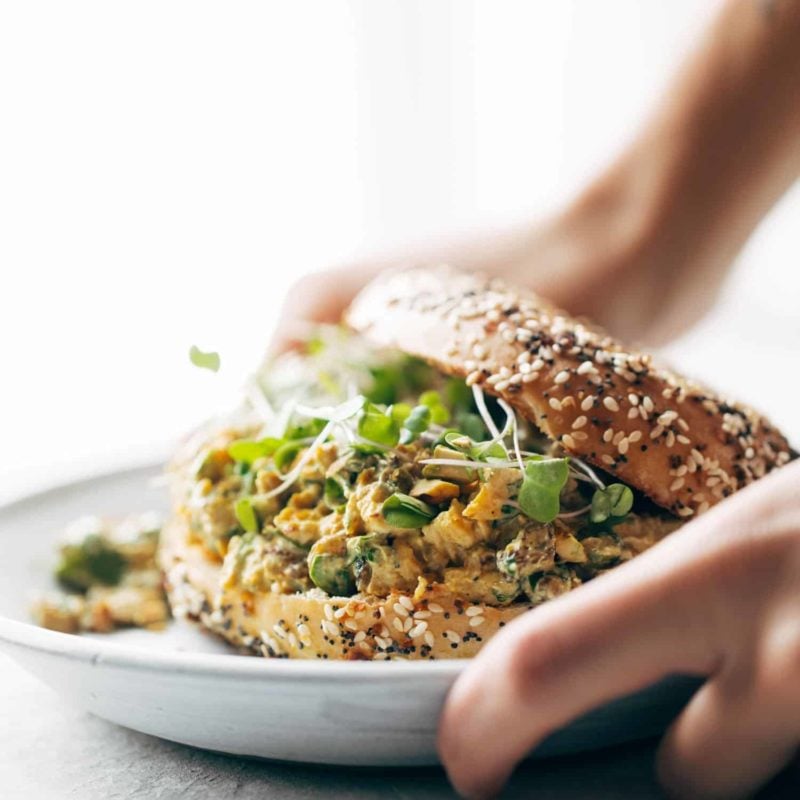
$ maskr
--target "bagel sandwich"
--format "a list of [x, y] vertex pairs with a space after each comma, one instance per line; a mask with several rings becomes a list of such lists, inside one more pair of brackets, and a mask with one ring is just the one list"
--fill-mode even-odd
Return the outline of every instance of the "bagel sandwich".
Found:
[[534, 294], [479, 276], [442, 268], [401, 271], [378, 278], [356, 297], [345, 317], [346, 328], [322, 329], [304, 348], [263, 365], [248, 385], [242, 407], [198, 431], [184, 443], [170, 465], [172, 514], [162, 533], [159, 556], [173, 613], [196, 621], [242, 650], [263, 656], [326, 659], [459, 658], [472, 656], [503, 625], [541, 603], [573, 589], [647, 549], [681, 525], [793, 457], [786, 439], [760, 414], [655, 364], [649, 355], [630, 350], [593, 325], [562, 312]]

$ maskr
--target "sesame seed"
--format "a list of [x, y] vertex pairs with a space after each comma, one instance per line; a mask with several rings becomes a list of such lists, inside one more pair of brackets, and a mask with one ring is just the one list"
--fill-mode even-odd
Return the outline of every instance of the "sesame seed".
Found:
[[375, 641], [376, 645], [381, 649], [386, 650], [391, 646], [392, 642], [390, 638], [380, 636], [376, 636]]
[[335, 619], [339, 620], [347, 614], [347, 609], [344, 607], [339, 607], [334, 613], [334, 615]]
[[642, 404], [644, 408], [648, 413], [652, 413], [654, 409], [654, 404], [650, 396], [646, 395], [642, 400]]
[[634, 443], [638, 441], [642, 438], [642, 432], [637, 430], [630, 433], [627, 438], [628, 438], [629, 442]]
[[665, 442], [667, 447], [670, 448], [674, 446], [676, 439], [674, 432], [670, 430], [667, 434]]
[[603, 441], [607, 443], [612, 441], [614, 434], [613, 428], [607, 428], [604, 432], [602, 437]]
[[578, 441], [583, 441], [588, 439], [588, 435], [585, 431], [577, 430], [579, 431], [574, 431], [571, 435], [574, 440]]
[[507, 389], [510, 383], [510, 380], [502, 380], [495, 384], [496, 389], [501, 392]]
[[704, 513], [708, 510], [710, 506], [708, 502], [709, 501], [704, 501], [697, 509], [697, 513], [700, 514]]
[[360, 642], [365, 640], [366, 638], [366, 632], [362, 630], [357, 632], [353, 639], [354, 643], [360, 643]]
[[613, 412], [619, 411], [619, 406], [617, 402], [614, 398], [610, 396], [603, 397], [603, 405], [609, 410]]
[[518, 328], [516, 331], [516, 337], [517, 341], [525, 343], [529, 342], [533, 338], [533, 334], [530, 330], [523, 328]]
[[690, 444], [691, 440], [689, 438], [682, 434], [678, 434], [676, 438], [679, 443], [686, 445]]
[[652, 430], [650, 434], [650, 439], [655, 439], [661, 436], [664, 431], [664, 427], [660, 425], [656, 425]]
[[642, 407], [634, 407], [629, 408], [627, 415], [627, 419], [633, 419], [639, 416], [639, 409]]
[[628, 395], [628, 399], [631, 405], [633, 406], [637, 406], [639, 402], [639, 396], [633, 393], [629, 393]]
[[601, 454], [601, 461], [608, 466], [614, 466], [615, 461], [610, 455], [606, 454]]
[[595, 370], [595, 368], [591, 361], [585, 361], [580, 364], [576, 370], [576, 373], [580, 375], [584, 375]]
[[432, 631], [426, 631], [423, 638], [428, 647], [432, 648], [435, 644], [435, 640]]
[[678, 416], [677, 412], [673, 410], [669, 410], [662, 413], [657, 419], [658, 423], [662, 425], [667, 426], [673, 422]]
[[752, 447], [748, 447], [745, 451], [745, 457], [749, 459], [753, 459], [755, 455], [755, 451]]
[[691, 508], [687, 507], [682, 507], [677, 512], [678, 516], [684, 517], [691, 516], [695, 513]]
[[487, 354], [486, 348], [482, 345], [478, 344], [475, 344], [472, 349], [472, 353], [475, 358], [479, 360], [485, 359]]
[[567, 448], [574, 449], [576, 448], [576, 442], [570, 434], [564, 434], [561, 438], [562, 442]]
[[392, 621], [392, 626], [398, 631], [402, 633], [403, 631], [403, 624], [400, 618], [396, 617]]
[[338, 626], [331, 621], [326, 619], [321, 621], [321, 626], [323, 631], [329, 635], [333, 637], [339, 635], [339, 630]]
[[570, 379], [570, 374], [568, 370], [563, 370], [556, 374], [554, 378], [554, 383], [558, 385], [566, 382]]
[[531, 368], [535, 371], [540, 371], [545, 365], [545, 361], [541, 358], [537, 358], [531, 365]]
[[466, 380], [466, 385], [470, 386], [474, 385], [480, 381], [481, 375], [480, 371], [476, 370], [476, 371], [471, 372], [467, 375]]
[[419, 610], [414, 613], [413, 616], [415, 620], [422, 620], [430, 618], [432, 615], [431, 611], [423, 610]]
[[398, 602], [393, 605], [393, 609], [395, 613], [402, 617], [409, 617], [409, 611], [400, 603]]
[[589, 395], [581, 402], [580, 407], [582, 411], [589, 411], [593, 407], [595, 399], [594, 395]]
[[561, 401], [557, 398], [551, 397], [548, 402], [550, 407], [557, 411], [561, 411]]
[[299, 623], [296, 627], [298, 633], [301, 637], [306, 638], [310, 637], [311, 632], [308, 626], [304, 623]]
[[472, 606], [467, 608], [465, 613], [467, 617], [471, 617], [481, 615], [483, 612], [483, 608], [479, 606]]
[[443, 632], [447, 639], [453, 643], [460, 643], [460, 637], [455, 631], [451, 630], [447, 630]]
[[470, 619], [469, 624], [472, 627], [478, 627], [484, 623], [485, 619], [481, 616], [475, 616]]
[[531, 372], [523, 376], [523, 383], [530, 383], [536, 380], [539, 376], [539, 372]]
[[413, 625], [412, 619], [409, 617], [404, 620], [403, 625], [403, 631], [407, 633], [407, 632], [411, 631], [410, 630]]
[[588, 420], [586, 416], [581, 415], [574, 420], [572, 424], [572, 429], [575, 430], [579, 429], [585, 426]]
[[626, 437], [624, 431], [618, 431], [614, 436], [612, 440], [612, 444], [616, 446]]
[[629, 447], [629, 442], [627, 438], [623, 438], [618, 445], [618, 450], [621, 455], [627, 454]]
[[408, 631], [410, 638], [415, 639], [421, 637], [428, 628], [427, 622], [422, 621], [415, 625]]
[[334, 620], [334, 614], [332, 605], [327, 602], [324, 606], [324, 614], [328, 620]]
[[439, 613], [443, 613], [444, 610], [439, 604], [431, 602], [428, 605], [429, 612], [430, 611], [437, 614]]
[[344, 622], [344, 627], [352, 631], [356, 631], [358, 630], [358, 626], [354, 620], [348, 620]]
[[685, 483], [685, 478], [679, 477], [672, 482], [669, 487], [669, 491], [673, 492], [677, 491], [683, 487]]

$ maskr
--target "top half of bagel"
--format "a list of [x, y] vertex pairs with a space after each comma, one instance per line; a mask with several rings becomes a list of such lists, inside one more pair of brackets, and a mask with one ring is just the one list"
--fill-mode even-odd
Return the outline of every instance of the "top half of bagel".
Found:
[[564, 450], [594, 464], [648, 495], [653, 501], [677, 516], [687, 518], [702, 512], [734, 492], [790, 460], [792, 453], [785, 437], [762, 415], [654, 363], [650, 356], [627, 348], [597, 327], [568, 315], [529, 291], [517, 289], [495, 280], [441, 266], [396, 272], [379, 277], [356, 297], [345, 317], [350, 326], [376, 344], [399, 349], [506, 400], [550, 438], [559, 442]]

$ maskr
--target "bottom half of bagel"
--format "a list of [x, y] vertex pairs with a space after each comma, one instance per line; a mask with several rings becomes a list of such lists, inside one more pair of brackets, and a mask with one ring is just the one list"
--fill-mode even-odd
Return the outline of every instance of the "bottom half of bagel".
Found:
[[159, 559], [165, 576], [165, 587], [175, 617], [194, 620], [235, 646], [257, 655], [288, 658], [357, 660], [468, 658], [476, 655], [485, 642], [507, 623], [532, 607], [523, 602], [500, 607], [475, 604], [461, 599], [437, 585], [421, 586], [413, 595], [393, 593], [386, 597], [361, 596], [333, 597], [317, 589], [305, 593], [285, 594], [269, 591], [254, 593], [235, 587], [223, 587], [221, 565], [213, 560], [204, 548], [190, 541], [186, 524], [174, 516], [162, 531]]

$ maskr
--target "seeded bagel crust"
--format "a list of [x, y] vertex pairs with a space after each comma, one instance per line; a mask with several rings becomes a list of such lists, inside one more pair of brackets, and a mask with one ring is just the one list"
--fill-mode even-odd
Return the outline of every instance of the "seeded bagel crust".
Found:
[[624, 347], [599, 328], [559, 310], [530, 291], [515, 289], [498, 280], [441, 267], [402, 271], [379, 277], [358, 294], [345, 317], [350, 326], [377, 344], [395, 347], [506, 400], [565, 450], [613, 474], [680, 518], [702, 513], [727, 496], [791, 459], [786, 438], [755, 410], [725, 398], [653, 362], [650, 356]]
[[360, 660], [464, 658], [475, 656], [486, 641], [508, 622], [532, 607], [522, 603], [501, 608], [468, 603], [435, 586], [417, 592], [412, 596], [393, 593], [387, 597], [331, 597], [319, 590], [298, 594], [281, 594], [267, 591], [255, 594], [237, 589], [221, 589], [221, 565], [210, 558], [204, 548], [189, 542], [187, 526], [175, 516], [162, 530], [159, 558], [165, 577], [165, 586], [174, 616], [197, 621], [232, 644], [255, 654], [272, 657]]

